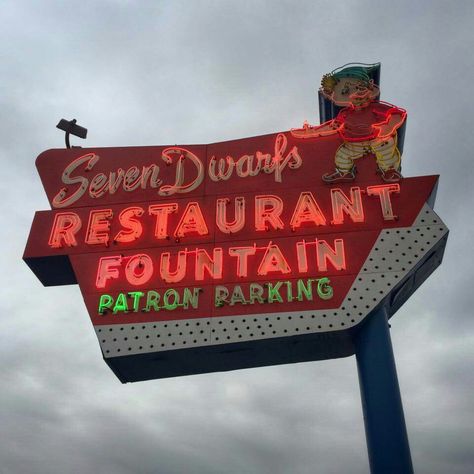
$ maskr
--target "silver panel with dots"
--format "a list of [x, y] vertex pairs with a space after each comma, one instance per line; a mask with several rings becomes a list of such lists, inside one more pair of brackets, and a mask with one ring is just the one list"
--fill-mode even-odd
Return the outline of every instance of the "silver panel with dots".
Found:
[[381, 232], [362, 268], [339, 309], [258, 314], [254, 315], [215, 317], [135, 324], [96, 326], [95, 329], [105, 358], [223, 344], [332, 331], [345, 330], [360, 323], [364, 318], [430, 251], [434, 245], [446, 236], [448, 230], [433, 210], [426, 204], [411, 227], [386, 229]]

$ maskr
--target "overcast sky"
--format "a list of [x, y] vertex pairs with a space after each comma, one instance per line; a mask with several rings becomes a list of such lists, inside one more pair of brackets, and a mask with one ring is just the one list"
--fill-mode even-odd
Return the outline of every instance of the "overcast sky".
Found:
[[474, 472], [474, 385], [473, 368], [474, 326], [472, 317], [474, 169], [473, 97], [474, 91], [473, 43], [474, 7], [473, 1], [370, 1], [100, 1], [3, 1], [0, 7], [0, 122], [2, 246], [0, 293], [2, 304], [0, 342], [0, 474], [113, 473], [210, 473], [367, 473], [368, 463], [355, 358], [211, 374], [122, 385], [104, 362], [78, 286], [44, 288], [21, 259], [34, 212], [49, 207], [33, 162], [42, 150], [63, 147], [63, 134], [54, 127], [60, 118], [76, 119], [90, 130], [86, 146], [115, 146], [206, 143], [284, 130], [318, 120], [316, 91], [322, 74], [350, 61], [382, 62], [382, 98], [408, 110], [408, 123], [402, 164], [405, 176], [441, 174], [435, 209], [451, 230], [443, 264], [393, 318], [391, 330], [414, 465], [419, 474], [466, 474]]

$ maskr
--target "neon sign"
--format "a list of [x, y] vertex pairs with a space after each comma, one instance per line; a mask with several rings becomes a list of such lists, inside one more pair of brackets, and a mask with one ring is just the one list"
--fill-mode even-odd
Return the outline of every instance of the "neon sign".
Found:
[[358, 64], [348, 64], [323, 76], [321, 83], [320, 95], [341, 109], [337, 116], [319, 125], [312, 126], [305, 122], [302, 128], [291, 130], [293, 136], [300, 139], [307, 139], [321, 137], [326, 137], [337, 134], [343, 140], [334, 156], [335, 171], [322, 174], [323, 182], [330, 183], [350, 182], [356, 179], [356, 162], [366, 155], [373, 154], [377, 163], [378, 171], [385, 182], [398, 182], [401, 178], [401, 154], [398, 145], [397, 131], [405, 124], [407, 114], [405, 110], [393, 105], [379, 100], [380, 90], [370, 75], [374, 70], [379, 69], [380, 64], [375, 64], [369, 67]]
[[[86, 267], [92, 286], [86, 281], [80, 284], [87, 299], [94, 301], [91, 316], [97, 325], [110, 314], [116, 315], [115, 321], [128, 320], [133, 314], [145, 321], [164, 309], [175, 314], [201, 314], [202, 309], [209, 308], [268, 307], [271, 312], [275, 303], [288, 307], [310, 301], [301, 298], [303, 282], [328, 280], [331, 298], [324, 298], [316, 291], [320, 305], [337, 304], [346, 290], [338, 287], [341, 276], [355, 274], [377, 237], [379, 227], [406, 226], [415, 215], [406, 211], [419, 191], [420, 183], [407, 178], [403, 183], [363, 182], [356, 186], [323, 187], [314, 185], [318, 170], [308, 174], [304, 151], [291, 146], [287, 163], [298, 155], [298, 165], [293, 172], [303, 170], [307, 176], [298, 187], [291, 186], [285, 191], [274, 187], [271, 193], [245, 190], [240, 185], [242, 170], [217, 182], [210, 176], [200, 184], [205, 187], [213, 183], [225, 186], [224, 194], [207, 194], [176, 198], [171, 196], [162, 201], [115, 204], [103, 208], [83, 206], [69, 210], [62, 209], [38, 215], [38, 226], [48, 229], [42, 252], [52, 256], [59, 253], [72, 252], [74, 262], [85, 262], [76, 268], [77, 278], [84, 279], [82, 265]], [[186, 287], [191, 294], [200, 289], [192, 304], [182, 304]], [[432, 180], [425, 180], [425, 195], [426, 200], [432, 186]], [[274, 143], [284, 143], [278, 150], [286, 149], [288, 142], [277, 137]], [[289, 296], [281, 296], [280, 288], [288, 288]], [[228, 186], [235, 181], [235, 194]], [[177, 293], [167, 292], [170, 284]], [[139, 162], [133, 169], [140, 169]]]
[[[221, 350], [233, 368], [269, 364], [268, 354], [278, 354], [282, 362], [346, 356], [351, 353], [351, 331], [378, 305], [388, 298], [395, 309], [429, 273], [420, 276], [420, 269], [442, 247], [447, 231], [429, 206], [438, 177], [399, 178], [401, 143], [396, 136], [405, 119], [404, 110], [374, 101], [375, 85], [365, 84], [366, 90], [358, 89], [349, 94], [351, 104], [320, 126], [233, 141], [203, 145], [123, 148], [49, 150], [38, 157], [37, 164], [52, 210], [37, 212], [23, 258], [45, 285], [78, 283], [106, 361], [123, 381], [227, 369], [212, 355]], [[335, 73], [322, 86], [328, 98], [358, 86]], [[355, 135], [354, 123], [369, 112], [374, 115]]]
[[[315, 297], [326, 301], [333, 297], [333, 291], [329, 278], [324, 277], [319, 279], [299, 279], [295, 281], [279, 281], [275, 283], [269, 282], [262, 284], [254, 282], [250, 284], [249, 291], [245, 293], [240, 285], [236, 285], [231, 288], [221, 285], [215, 286], [214, 299], [215, 307], [255, 304], [261, 305], [275, 302], [279, 303], [297, 301], [313, 301]], [[178, 289], [169, 288], [162, 294], [154, 290], [140, 291], [131, 291], [127, 293], [118, 293], [115, 297], [107, 293], [101, 294], [98, 305], [98, 313], [102, 315], [110, 313], [114, 315], [131, 312], [135, 313], [146, 312], [173, 311], [180, 307], [184, 309], [192, 308], [197, 310], [199, 306], [199, 299], [202, 289], [198, 287], [186, 287]]]
[[[148, 254], [141, 253], [128, 256], [115, 255], [99, 258], [96, 277], [96, 288], [107, 288], [107, 282], [114, 279], [124, 279], [129, 285], [145, 285], [154, 277], [168, 283], [178, 283], [188, 276], [196, 282], [202, 281], [206, 279], [219, 280], [223, 279], [223, 270], [224, 266], [237, 277], [246, 278], [249, 273], [249, 265], [257, 269], [256, 275], [265, 276], [272, 274], [284, 275], [297, 272], [306, 273], [309, 269], [307, 249], [311, 247], [315, 249], [311, 270], [321, 272], [328, 271], [328, 263], [336, 270], [346, 270], [344, 239], [335, 239], [333, 245], [324, 240], [315, 239], [314, 241], [299, 241], [294, 244], [297, 266], [292, 270], [284, 253], [278, 245], [270, 241], [266, 247], [257, 247], [255, 243], [246, 247], [229, 247], [225, 254], [222, 247], [215, 247], [210, 255], [206, 249], [198, 248], [191, 250], [186, 249], [179, 251], [177, 255], [172, 257], [169, 252], [163, 252], [156, 263]], [[193, 256], [193, 263], [188, 265], [188, 256]], [[192, 277], [188, 275], [191, 267], [195, 269]], [[171, 266], [175, 267], [174, 271], [169, 270]]]
[[[236, 236], [251, 227], [258, 233], [288, 228], [294, 231], [301, 228], [319, 230], [323, 227], [338, 226], [349, 223], [363, 224], [380, 216], [386, 221], [394, 220], [392, 196], [400, 193], [400, 184], [382, 184], [375, 186], [368, 186], [364, 189], [357, 187], [351, 187], [348, 193], [340, 188], [325, 189], [323, 197], [326, 203], [330, 195], [330, 206], [320, 204], [320, 198], [311, 191], [303, 191], [298, 194], [296, 204], [293, 199], [285, 200], [277, 195], [257, 195], [253, 197], [250, 210], [249, 198], [245, 196], [218, 198], [211, 202], [207, 201], [206, 205], [212, 204], [214, 218], [204, 217], [209, 214], [209, 208], [204, 211], [199, 201], [172, 202], [164, 204], [151, 204], [147, 207], [137, 206], [129, 206], [115, 210], [109, 209], [93, 209], [88, 212], [87, 224], [83, 223], [79, 214], [73, 211], [56, 213], [51, 228], [49, 242], [50, 248], [70, 247], [77, 246], [79, 242], [79, 232], [85, 228], [84, 243], [90, 245], [108, 247], [111, 241], [116, 245], [131, 244], [139, 245], [140, 239], [146, 237], [144, 227], [150, 232], [152, 227], [154, 239], [158, 240], [183, 239], [190, 236], [209, 236], [209, 226], [215, 220], [217, 232]], [[373, 212], [367, 221], [364, 212], [364, 205], [373, 206], [372, 200], [379, 201], [380, 212]], [[233, 208], [233, 221], [228, 220], [228, 207]], [[176, 216], [175, 226], [171, 227], [170, 221], [172, 216]], [[253, 214], [253, 220], [248, 222], [249, 214]], [[111, 231], [118, 226], [118, 231]]]
[[[122, 190], [128, 193], [150, 188], [155, 189], [158, 196], [168, 196], [178, 194], [187, 194], [198, 188], [204, 180], [205, 172], [203, 161], [190, 150], [180, 147], [170, 147], [163, 150], [160, 157], [165, 166], [175, 166], [174, 184], [165, 184], [160, 177], [161, 169], [159, 164], [154, 163], [140, 166], [132, 165], [127, 170], [120, 168], [107, 173], [99, 172], [89, 179], [88, 174], [100, 164], [100, 155], [93, 153], [88, 153], [77, 158], [65, 167], [61, 175], [61, 181], [63, 185], [52, 200], [53, 207], [60, 208], [69, 207], [78, 202], [86, 193], [90, 198], [97, 199], [112, 195]], [[275, 139], [273, 154], [257, 151], [253, 154], [244, 154], [236, 160], [228, 155], [224, 158], [218, 158], [214, 156], [210, 159], [208, 169], [209, 178], [213, 181], [227, 181], [234, 174], [241, 178], [255, 177], [260, 173], [273, 174], [275, 182], [282, 182], [283, 174], [286, 168], [296, 169], [301, 166], [302, 160], [298, 152], [298, 147], [294, 146], [286, 153], [288, 140], [284, 134], [278, 134]], [[185, 163], [192, 163], [192, 170], [191, 177], [186, 176]], [[68, 186], [73, 186], [72, 191]]]

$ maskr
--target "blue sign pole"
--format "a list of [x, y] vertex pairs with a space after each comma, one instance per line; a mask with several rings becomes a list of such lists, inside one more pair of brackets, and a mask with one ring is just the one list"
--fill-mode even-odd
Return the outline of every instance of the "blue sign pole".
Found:
[[381, 308], [368, 317], [355, 338], [356, 354], [367, 444], [371, 474], [413, 474], [413, 469], [395, 363], [389, 329], [387, 312], [385, 308]]

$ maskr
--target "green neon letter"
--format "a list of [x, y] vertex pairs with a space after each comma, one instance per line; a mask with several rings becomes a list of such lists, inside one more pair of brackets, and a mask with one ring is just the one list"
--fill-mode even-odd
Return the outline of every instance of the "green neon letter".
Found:
[[227, 304], [227, 299], [229, 295], [229, 291], [226, 286], [218, 285], [215, 288], [215, 307], [222, 307], [226, 302]]
[[202, 288], [193, 288], [193, 293], [190, 292], [192, 291], [188, 288], [184, 288], [183, 299], [183, 307], [188, 310], [189, 304], [195, 309], [199, 308], [198, 307], [199, 300], [199, 296], [201, 289]]
[[298, 294], [296, 299], [299, 301], [303, 301], [303, 293], [306, 299], [306, 300], [311, 301], [313, 300], [312, 287], [312, 279], [308, 279], [306, 282], [306, 287], [303, 280], [299, 279], [297, 282], [297, 290]]
[[128, 307], [126, 295], [123, 293], [119, 293], [115, 302], [114, 308], [113, 309], [113, 313], [115, 314], [120, 311], [124, 312], [128, 311]]
[[153, 307], [154, 312], [155, 311], [159, 311], [160, 309], [159, 303], [160, 299], [160, 294], [153, 290], [151, 290], [147, 292], [147, 300], [146, 304], [145, 311], [150, 311], [150, 307]]
[[[173, 310], [177, 308], [179, 304], [179, 293], [174, 289], [169, 289], [164, 293], [163, 300], [163, 301], [165, 309], [169, 310]], [[174, 297], [173, 298], [173, 302], [171, 304], [169, 301], [170, 296]]]
[[234, 288], [233, 292], [231, 296], [230, 303], [231, 306], [235, 305], [236, 303], [247, 304], [247, 302], [245, 298], [242, 290], [240, 286], [241, 285], [235, 285]]
[[329, 278], [325, 277], [318, 280], [317, 291], [318, 295], [321, 299], [326, 300], [331, 299], [333, 296], [333, 289], [330, 285], [330, 281]]
[[133, 312], [138, 312], [138, 307], [140, 299], [144, 296], [144, 293], [139, 291], [135, 291], [137, 292], [129, 292], [128, 294], [132, 299], [133, 297]]
[[260, 284], [256, 283], [251, 283], [250, 286], [250, 293], [249, 297], [250, 299], [250, 303], [253, 304], [255, 303], [255, 299], [259, 303], [263, 303], [265, 302], [263, 296], [264, 290], [262, 286]]
[[269, 283], [268, 284], [268, 302], [271, 303], [275, 301], [278, 301], [279, 303], [283, 303], [283, 300], [279, 292], [280, 288], [281, 287], [283, 282], [279, 281], [273, 287], [273, 284]]
[[112, 297], [108, 294], [104, 294], [100, 296], [100, 297], [98, 309], [98, 314], [102, 315], [107, 313], [107, 310], [111, 309], [112, 306], [114, 301]]

